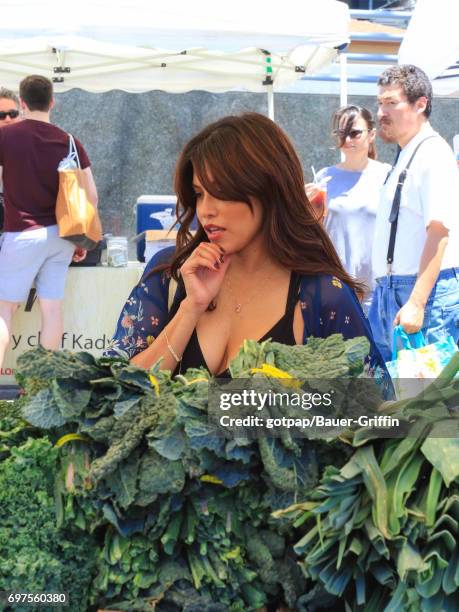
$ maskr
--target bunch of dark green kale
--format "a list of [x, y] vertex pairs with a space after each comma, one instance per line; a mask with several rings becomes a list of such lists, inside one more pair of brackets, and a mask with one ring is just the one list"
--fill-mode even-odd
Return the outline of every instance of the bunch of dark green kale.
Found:
[[[71, 609], [76, 612], [84, 612], [88, 605], [88, 594], [95, 570], [96, 544], [92, 536], [70, 522], [64, 527], [59, 520], [55, 500], [55, 486], [59, 468], [59, 452], [43, 434], [23, 421], [20, 415], [21, 402], [15, 404], [0, 401], [0, 591], [13, 591], [35, 593], [45, 592], [68, 593], [73, 604]], [[2, 607], [9, 610], [42, 610], [44, 607], [29, 606]]]
[[[271, 512], [306, 499], [326, 465], [342, 466], [350, 454], [350, 446], [336, 440], [329, 443], [318, 439], [294, 438], [286, 431], [279, 437], [224, 437], [209, 419], [208, 408], [210, 375], [204, 370], [192, 370], [175, 379], [155, 366], [149, 373], [120, 360], [96, 359], [86, 353], [52, 352], [39, 348], [20, 356], [17, 375], [26, 392], [21, 418], [44, 438], [32, 442], [44, 446], [36, 449], [36, 464], [48, 473], [47, 496], [55, 475], [54, 527], [64, 530], [80, 530], [82, 547], [90, 538], [96, 558], [91, 587], [81, 587], [81, 601], [87, 597], [93, 606], [120, 610], [223, 611], [255, 610], [268, 602], [282, 600], [292, 607], [308, 588], [291, 545], [297, 538], [289, 520], [274, 519]], [[287, 347], [274, 343], [247, 342], [231, 365], [232, 378], [260, 377], [322, 378], [350, 380], [362, 374], [369, 345], [365, 339], [345, 341], [338, 335], [323, 340], [313, 339], [304, 347]], [[27, 522], [32, 531], [34, 515], [21, 497], [8, 525], [11, 534], [21, 532]], [[0, 465], [0, 475], [16, 451], [14, 447]], [[5, 568], [0, 576], [6, 589], [12, 577]], [[13, 551], [0, 545], [0, 557], [10, 559]], [[50, 590], [51, 584], [43, 570], [42, 590]], [[20, 588], [31, 589], [26, 579]], [[48, 456], [49, 465], [39, 463]], [[64, 558], [57, 549], [55, 559]], [[39, 545], [30, 541], [29, 550]], [[70, 610], [80, 610], [71, 602]], [[343, 382], [343, 395], [349, 382]]]
[[[455, 356], [440, 377], [414, 399], [378, 404], [378, 409], [401, 419], [406, 436], [389, 440], [376, 428], [332, 432], [325, 442], [312, 427], [308, 436], [297, 437], [285, 428], [273, 436], [224, 436], [210, 416], [209, 388], [214, 382], [206, 370], [191, 370], [174, 380], [156, 366], [150, 373], [119, 360], [95, 359], [86, 353], [51, 352], [38, 348], [20, 357], [17, 375], [27, 394], [18, 404], [0, 405], [0, 589], [70, 591], [70, 612], [105, 607], [117, 610], [156, 610], [160, 612], [213, 612], [255, 610], [268, 602], [283, 601], [300, 612], [320, 609], [436, 611], [459, 609], [459, 557], [456, 544], [459, 533], [459, 355]], [[230, 368], [233, 380], [268, 381], [273, 388], [296, 392], [298, 380], [314, 380], [316, 387], [326, 389], [331, 379], [345, 415], [367, 405], [366, 386], [359, 386], [368, 349], [365, 338], [344, 342], [339, 335], [322, 340], [311, 338], [307, 346], [287, 347], [274, 343], [246, 342]]]

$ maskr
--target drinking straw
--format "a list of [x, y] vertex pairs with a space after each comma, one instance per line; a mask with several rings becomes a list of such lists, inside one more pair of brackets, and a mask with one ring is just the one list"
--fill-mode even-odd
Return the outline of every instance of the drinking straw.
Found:
[[317, 178], [317, 174], [314, 167], [312, 165], [311, 168], [313, 175], [313, 183], [318, 184], [322, 186], [326, 185], [331, 179], [332, 177], [330, 176], [324, 177], [319, 180]]

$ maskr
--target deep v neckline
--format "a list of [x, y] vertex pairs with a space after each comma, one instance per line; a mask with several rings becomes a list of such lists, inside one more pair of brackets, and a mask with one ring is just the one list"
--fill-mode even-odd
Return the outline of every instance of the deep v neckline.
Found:
[[[266, 332], [256, 341], [260, 343], [270, 338], [274, 341], [280, 342], [284, 344], [294, 345], [296, 343], [293, 331], [293, 320], [295, 307], [298, 299], [299, 282], [300, 278], [298, 274], [291, 272], [285, 310], [281, 318]], [[181, 374], [190, 368], [195, 368], [204, 367], [211, 372], [201, 347], [198, 334], [195, 327], [182, 357], [182, 360], [177, 369]], [[220, 372], [213, 374], [216, 377], [230, 377], [229, 369], [226, 368]]]

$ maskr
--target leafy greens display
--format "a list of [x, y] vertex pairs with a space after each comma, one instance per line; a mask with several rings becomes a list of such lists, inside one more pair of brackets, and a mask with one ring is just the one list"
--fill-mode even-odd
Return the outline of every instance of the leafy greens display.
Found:
[[[70, 611], [102, 608], [167, 612], [239, 612], [282, 601], [296, 610], [335, 609], [344, 601], [348, 610], [457, 610], [458, 564], [456, 545], [459, 517], [459, 449], [455, 408], [459, 399], [458, 360], [455, 356], [443, 375], [415, 399], [382, 404], [383, 413], [396, 415], [408, 426], [409, 436], [398, 439], [382, 439], [374, 428], [333, 434], [326, 441], [314, 435], [297, 437], [285, 430], [273, 437], [224, 436], [210, 417], [209, 387], [214, 381], [205, 369], [191, 370], [174, 379], [156, 366], [148, 372], [117, 359], [97, 359], [86, 353], [52, 352], [38, 348], [19, 357], [18, 377], [26, 393], [17, 405], [0, 406], [0, 485], [8, 494], [0, 530], [0, 587], [50, 591], [58, 588], [71, 592]], [[352, 410], [365, 399], [356, 394], [355, 378], [363, 376], [368, 344], [364, 338], [345, 341], [338, 335], [296, 347], [247, 341], [229, 368], [234, 379], [266, 380], [290, 392], [300, 379], [335, 379], [337, 394], [350, 400], [344, 407]], [[22, 553], [10, 544], [13, 532], [28, 549], [29, 559], [46, 555], [47, 562], [28, 567], [27, 576], [13, 566]], [[62, 568], [51, 576], [46, 567]]]

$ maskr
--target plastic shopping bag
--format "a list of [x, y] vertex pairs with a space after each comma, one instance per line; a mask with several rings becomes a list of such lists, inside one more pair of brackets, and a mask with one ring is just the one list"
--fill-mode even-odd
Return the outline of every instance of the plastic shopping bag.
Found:
[[389, 373], [393, 380], [397, 398], [402, 399], [414, 396], [423, 389], [419, 379], [427, 379], [426, 383], [439, 375], [458, 349], [451, 335], [443, 339], [427, 345], [421, 332], [414, 334], [407, 334], [400, 325], [394, 328], [393, 352], [392, 360], [386, 363]]

